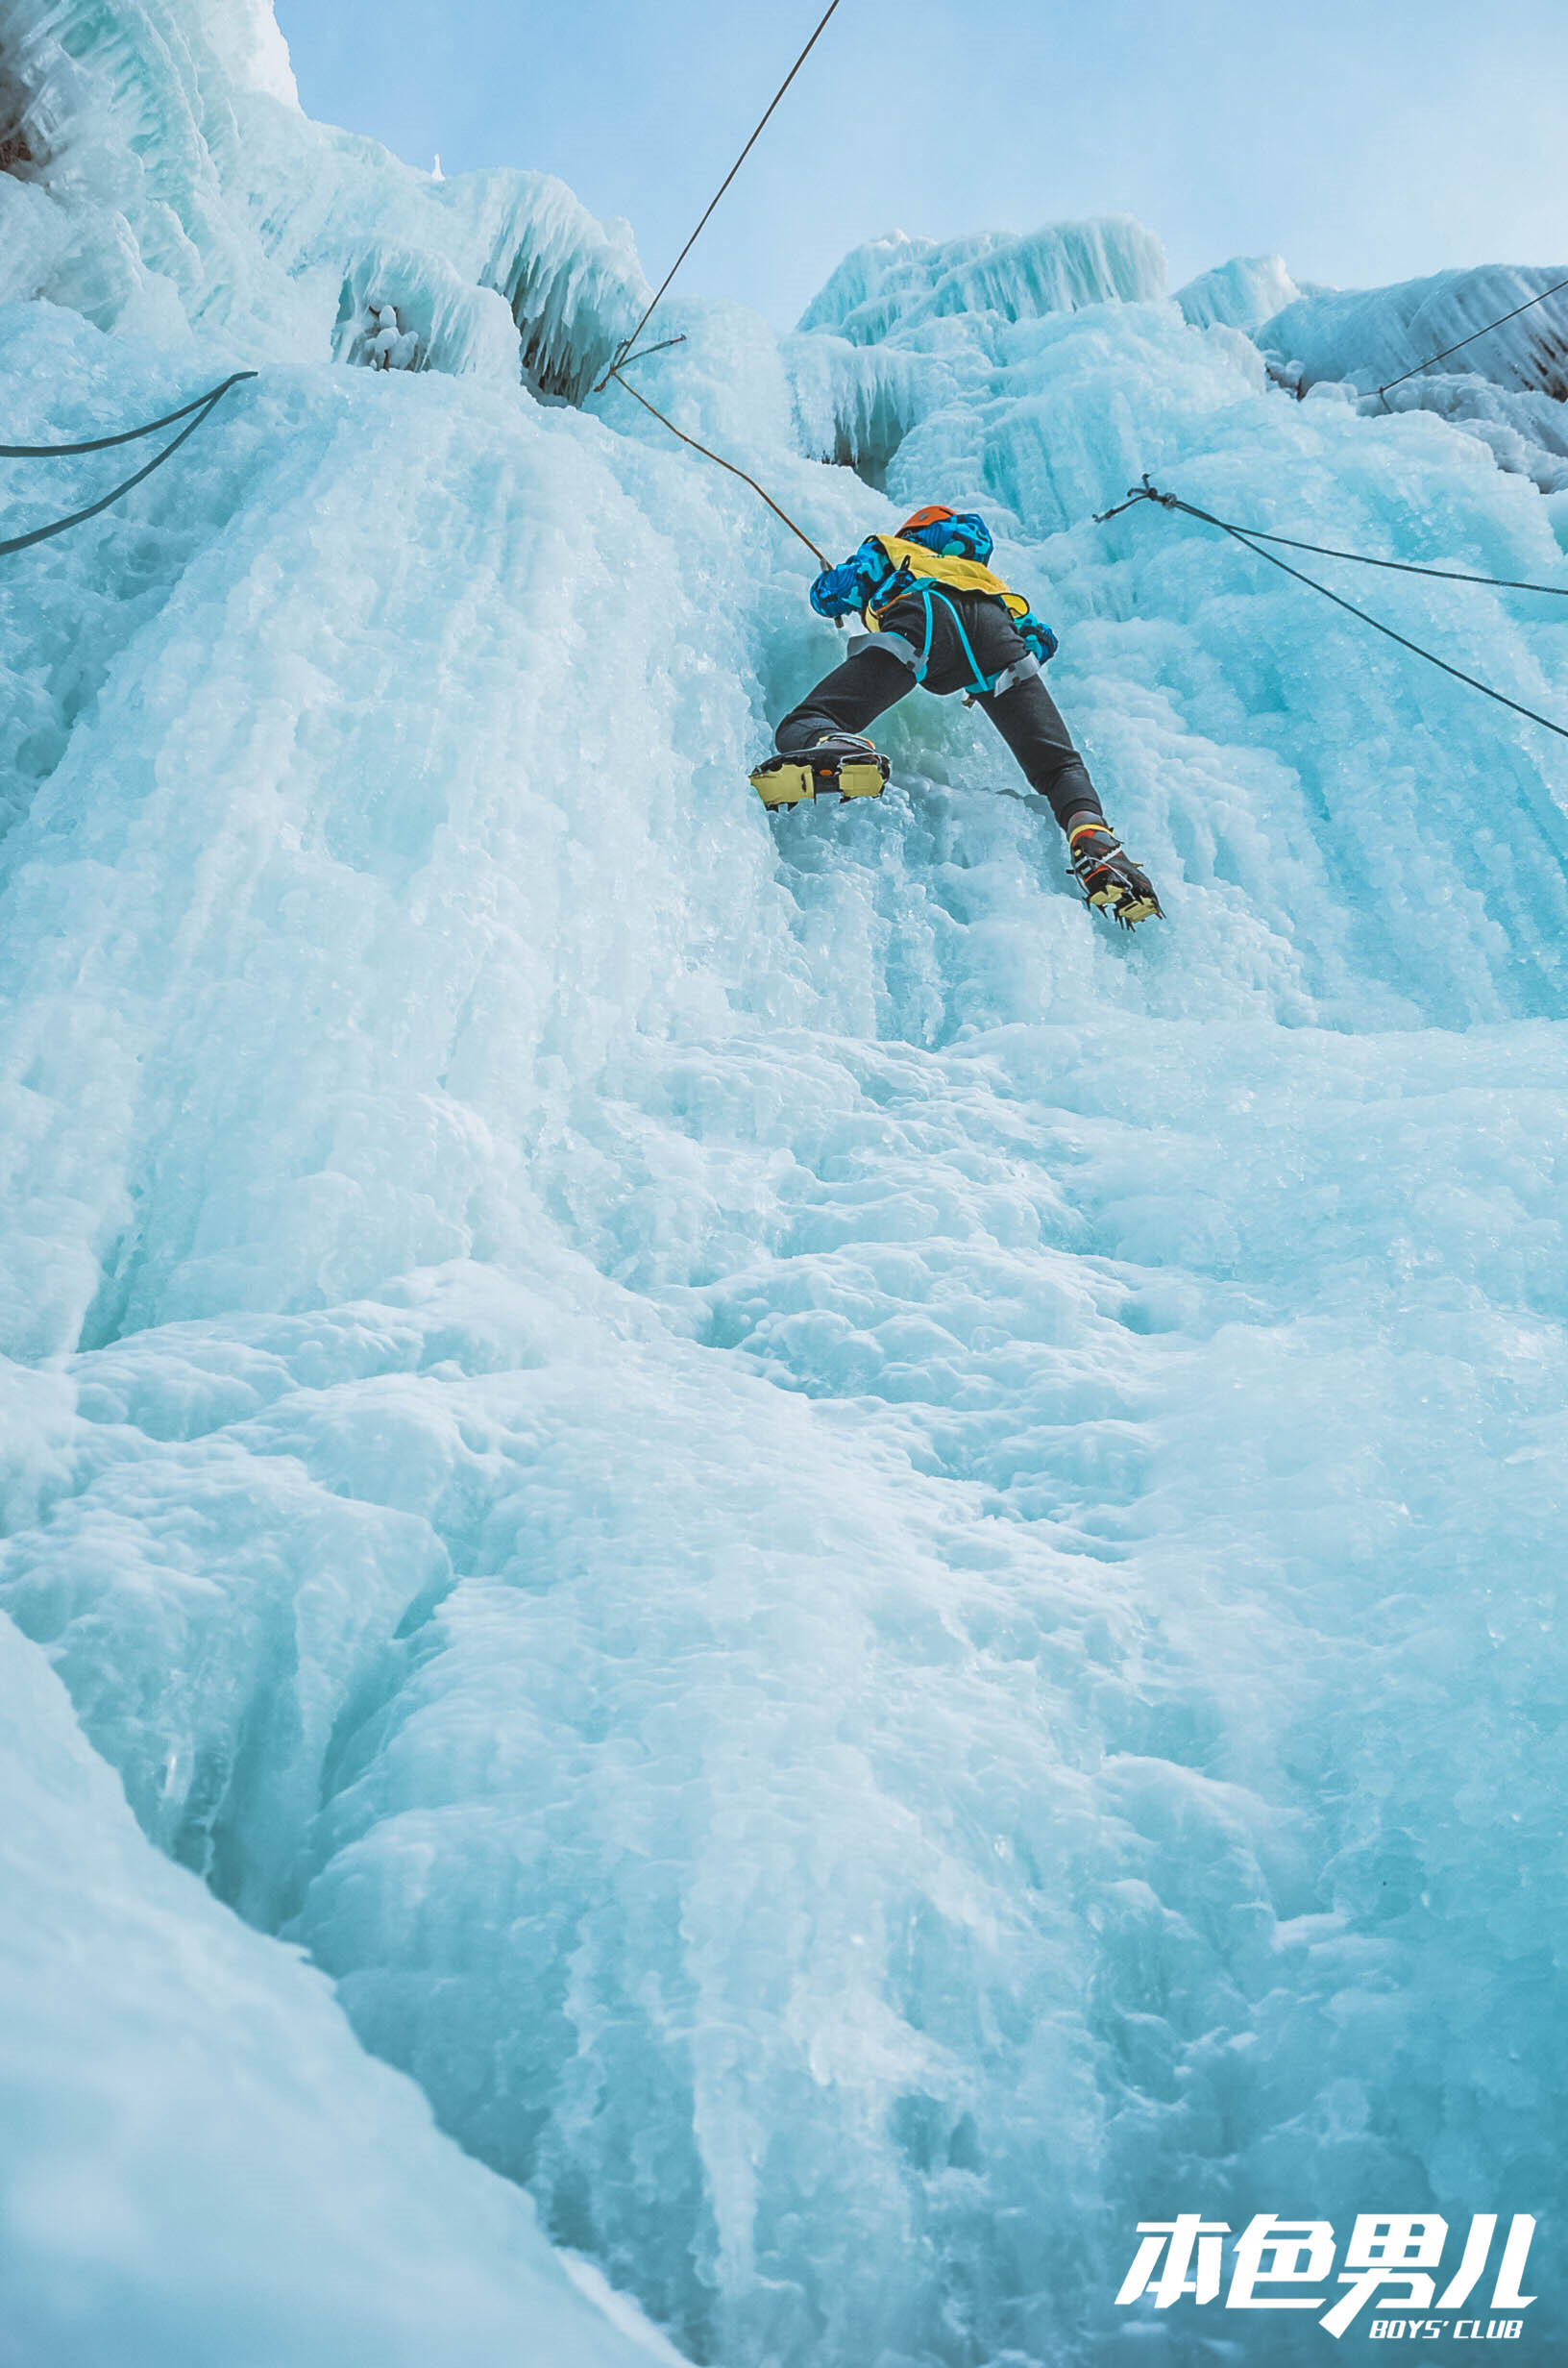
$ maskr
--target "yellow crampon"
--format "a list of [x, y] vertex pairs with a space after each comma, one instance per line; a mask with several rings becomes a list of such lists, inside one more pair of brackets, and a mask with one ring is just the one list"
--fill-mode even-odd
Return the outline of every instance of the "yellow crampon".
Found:
[[748, 777], [763, 802], [770, 811], [787, 807], [816, 799], [816, 786], [812, 769], [803, 763], [776, 759], [755, 769]]
[[841, 800], [881, 796], [890, 773], [889, 760], [873, 752], [864, 756], [816, 764], [804, 759], [782, 757], [772, 758], [750, 773], [749, 780], [769, 811], [794, 806], [836, 792]]
[[1121, 887], [1115, 887], [1090, 895], [1088, 900], [1090, 904], [1109, 909], [1111, 916], [1121, 925], [1130, 929], [1139, 923], [1152, 917], [1163, 917], [1163, 909], [1152, 890], [1140, 892]]

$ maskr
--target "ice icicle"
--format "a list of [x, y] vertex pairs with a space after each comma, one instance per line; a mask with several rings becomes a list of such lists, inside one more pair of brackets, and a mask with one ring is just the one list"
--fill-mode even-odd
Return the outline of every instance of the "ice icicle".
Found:
[[1485, 329], [1438, 366], [1443, 375], [1479, 375], [1503, 387], [1541, 391], [1560, 401], [1568, 396], [1568, 287], [1492, 328], [1485, 327], [1568, 277], [1568, 262], [1527, 268], [1494, 266], [1450, 271], [1379, 289], [1314, 292], [1298, 298], [1257, 327], [1258, 342], [1267, 351], [1300, 358], [1309, 379], [1349, 379], [1369, 390]]
[[[1338, 382], [1381, 410], [1430, 410], [1485, 443], [1501, 467], [1528, 476], [1546, 493], [1568, 486], [1568, 286], [1521, 311], [1515, 308], [1568, 279], [1568, 264], [1525, 268], [1495, 266], [1441, 273], [1431, 278], [1368, 291], [1313, 291], [1289, 304], [1252, 333], [1276, 367], [1288, 358], [1295, 382], [1304, 392], [1324, 382]], [[1374, 390], [1396, 380], [1383, 397]], [[1416, 367], [1440, 354], [1433, 367]]]
[[861, 247], [846, 258], [804, 312], [801, 330], [830, 329], [857, 344], [875, 344], [899, 329], [959, 313], [991, 311], [1015, 321], [1109, 301], [1144, 301], [1165, 294], [1165, 260], [1160, 242], [1136, 222], [1121, 218], [1058, 226], [1024, 235], [998, 233], [942, 243], [898, 234]]
[[0, 184], [0, 298], [50, 297], [109, 327], [173, 341], [192, 326], [226, 338], [252, 359], [348, 358], [365, 302], [392, 303], [418, 340], [417, 367], [501, 377], [576, 401], [647, 293], [626, 225], [597, 223], [559, 182], [545, 174], [489, 172], [442, 181], [404, 164], [375, 143], [310, 123], [298, 110], [276, 25], [260, 0], [214, 12], [185, 0], [128, 0], [113, 9], [0, 0], [0, 133], [12, 161]]

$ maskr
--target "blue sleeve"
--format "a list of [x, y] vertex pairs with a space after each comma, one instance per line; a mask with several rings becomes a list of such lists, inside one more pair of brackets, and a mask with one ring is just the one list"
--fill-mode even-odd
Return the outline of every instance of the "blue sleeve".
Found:
[[873, 540], [869, 537], [849, 559], [824, 571], [815, 580], [810, 592], [811, 604], [821, 614], [834, 619], [863, 609], [868, 599], [891, 570], [886, 555]]
[[1026, 610], [1022, 615], [1013, 620], [1016, 630], [1044, 665], [1055, 655], [1059, 646], [1058, 638], [1051, 628], [1030, 610]]

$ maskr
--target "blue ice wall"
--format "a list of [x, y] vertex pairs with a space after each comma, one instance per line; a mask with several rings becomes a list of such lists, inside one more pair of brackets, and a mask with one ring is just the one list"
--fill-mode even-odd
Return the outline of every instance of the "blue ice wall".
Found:
[[[18, 1951], [4, 2048], [79, 2104], [12, 2117], [4, 2141], [38, 2356], [120, 2368], [131, 2304], [141, 2356], [224, 2362], [249, 2257], [281, 2227], [325, 2356], [386, 2359], [390, 2262], [420, 2245], [457, 2300], [420, 2356], [476, 2367], [517, 2340], [552, 2363], [646, 2356], [662, 2338], [566, 2286], [517, 2198], [690, 2357], [736, 2368], [974, 2368], [1327, 2356], [1317, 2320], [1115, 2305], [1140, 2219], [1536, 2214], [1531, 2340], [1547, 2339], [1562, 2194], [1559, 1563], [1563, 1443], [1564, 744], [1419, 664], [1201, 527], [1147, 508], [1093, 525], [1145, 467], [1222, 516], [1442, 566], [1562, 582], [1568, 506], [1442, 419], [1280, 393], [1237, 328], [1189, 322], [1128, 226], [989, 242], [847, 271], [820, 324], [782, 343], [738, 309], [673, 307], [689, 343], [646, 367], [649, 395], [764, 480], [836, 555], [921, 498], [985, 508], [1005, 568], [1063, 632], [1051, 683], [1169, 919], [1120, 940], [1068, 892], [1059, 834], [978, 717], [915, 699], [882, 729], [895, 782], [882, 802], [769, 820], [744, 782], [774, 717], [837, 654], [803, 599], [810, 562], [745, 488], [693, 461], [617, 390], [580, 409], [528, 392], [573, 382], [642, 285], [627, 246], [527, 186], [437, 185], [324, 135], [333, 215], [306, 237], [313, 144], [250, 16], [207, 59], [179, 11], [148, 5], [70, 53], [110, 129], [74, 118], [38, 14], [27, 55], [63, 165], [0, 179], [42, 280], [0, 311], [0, 411], [20, 440], [96, 433], [157, 414], [248, 357], [262, 375], [129, 503], [0, 577], [4, 1143], [5, 1607], [14, 1623], [16, 1799], [41, 1765], [72, 1770], [8, 1879], [79, 1974], [65, 1990]], [[1568, 623], [1529, 596], [1338, 573], [1335, 586], [1525, 703], [1568, 718]], [[161, 270], [115, 146], [127, 59], [175, 57], [184, 24], [197, 89], [160, 162], [184, 278]], [[410, 371], [355, 368], [335, 308], [386, 192], [386, 252], [456, 327]], [[502, 208], [540, 271], [506, 294], [468, 226]], [[202, 1950], [202, 2062], [179, 2078], [182, 1951]], [[67, 254], [98, 256], [134, 317], [70, 303]], [[810, 456], [856, 420], [879, 437], [874, 484]], [[6, 464], [10, 517], [48, 516], [61, 479]], [[140, 2208], [190, 2132], [187, 2219]], [[104, 2169], [103, 2116], [129, 2093], [160, 2099], [158, 2144], [133, 2111]], [[1041, 256], [1110, 279], [1051, 302]]]

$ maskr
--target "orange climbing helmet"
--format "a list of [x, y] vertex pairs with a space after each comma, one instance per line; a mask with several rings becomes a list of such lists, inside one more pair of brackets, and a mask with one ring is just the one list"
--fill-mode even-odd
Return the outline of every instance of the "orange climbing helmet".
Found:
[[944, 505], [927, 505], [917, 509], [897, 530], [897, 540], [919, 544], [938, 555], [975, 561], [984, 566], [990, 559], [993, 541], [984, 520], [974, 513], [956, 513]]
[[912, 539], [918, 530], [940, 522], [953, 519], [955, 514], [950, 508], [940, 505], [931, 505], [917, 508], [897, 530], [900, 539]]

